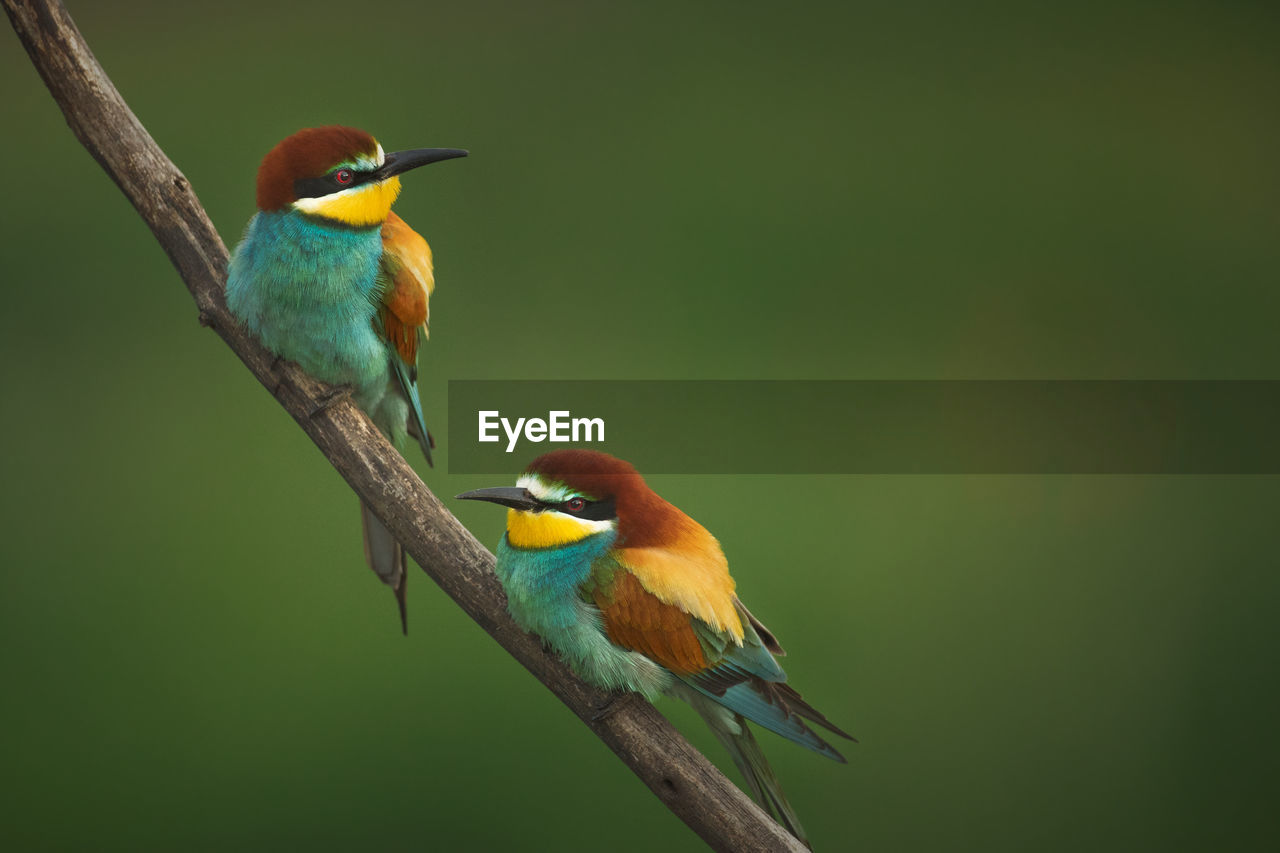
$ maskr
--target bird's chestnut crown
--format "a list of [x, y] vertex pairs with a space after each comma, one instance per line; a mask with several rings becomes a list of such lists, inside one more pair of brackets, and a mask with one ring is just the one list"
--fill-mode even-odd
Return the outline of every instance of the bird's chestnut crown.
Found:
[[355, 128], [339, 126], [325, 126], [301, 130], [278, 143], [264, 158], [259, 169], [257, 181], [257, 207], [264, 211], [284, 210], [300, 198], [318, 198], [348, 189], [370, 181], [385, 159], [381, 147], [370, 134]]

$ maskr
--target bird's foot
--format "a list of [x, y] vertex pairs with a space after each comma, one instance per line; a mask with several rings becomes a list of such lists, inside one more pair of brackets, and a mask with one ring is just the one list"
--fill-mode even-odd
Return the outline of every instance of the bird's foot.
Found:
[[275, 385], [272, 389], [272, 395], [278, 397], [281, 389], [284, 383], [284, 378], [278, 372], [279, 365], [284, 361], [283, 357], [278, 354], [274, 354], [269, 371], [276, 379]]
[[340, 385], [332, 388], [315, 399], [311, 408], [308, 413], [309, 418], [313, 418], [342, 401], [351, 397], [352, 389], [351, 385]]
[[611, 694], [603, 704], [597, 705], [591, 718], [591, 722], [600, 722], [617, 713], [632, 703], [638, 698], [639, 694], [629, 692], [621, 694]]

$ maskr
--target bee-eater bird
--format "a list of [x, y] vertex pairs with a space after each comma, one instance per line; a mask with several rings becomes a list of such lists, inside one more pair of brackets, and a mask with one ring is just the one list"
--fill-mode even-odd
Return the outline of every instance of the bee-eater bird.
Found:
[[786, 676], [773, 656], [785, 654], [772, 633], [741, 604], [719, 543], [704, 527], [652, 491], [629, 463], [598, 451], [558, 450], [535, 459], [514, 486], [476, 490], [456, 496], [460, 499], [489, 501], [508, 507], [506, 532], [497, 549], [496, 572], [507, 592], [509, 612], [520, 626], [544, 639], [583, 679], [608, 691], [631, 690], [653, 699], [666, 692], [691, 703], [728, 750], [761, 806], [773, 812], [793, 835], [808, 844], [798, 819], [746, 723], [748, 719], [820, 754], [843, 763], [845, 759], [807, 724], [812, 723], [851, 739], [785, 684]]
[[[426, 241], [390, 210], [401, 189], [400, 175], [422, 165], [468, 155], [460, 149], [418, 149], [387, 153], [370, 134], [350, 127], [330, 126], [303, 129], [277, 144], [263, 159], [257, 175], [257, 211], [230, 261], [226, 300], [231, 311], [277, 356], [296, 362], [314, 378], [349, 389], [353, 399], [398, 449], [410, 435], [418, 440], [429, 464], [434, 443], [426, 426], [416, 384], [418, 343], [427, 336], [430, 297], [434, 289], [432, 253]], [[405, 550], [365, 504], [361, 504], [366, 559], [376, 575], [395, 592], [403, 628], [407, 631]]]

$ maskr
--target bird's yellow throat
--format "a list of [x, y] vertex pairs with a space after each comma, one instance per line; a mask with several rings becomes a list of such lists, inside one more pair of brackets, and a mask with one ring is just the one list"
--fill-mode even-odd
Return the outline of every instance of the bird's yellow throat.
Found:
[[509, 508], [507, 518], [507, 537], [510, 544], [516, 548], [532, 549], [557, 547], [579, 541], [599, 531], [597, 526], [550, 512], [534, 513]]
[[300, 199], [294, 202], [294, 206], [305, 213], [337, 221], [351, 226], [364, 227], [379, 225], [385, 221], [401, 189], [400, 177], [394, 176], [387, 179], [332, 195], [319, 198]]

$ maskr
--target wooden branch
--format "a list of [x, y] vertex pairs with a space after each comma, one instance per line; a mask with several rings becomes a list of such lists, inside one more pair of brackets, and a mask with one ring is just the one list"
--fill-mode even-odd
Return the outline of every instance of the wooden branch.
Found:
[[277, 360], [237, 323], [223, 302], [228, 253], [183, 174], [171, 162], [138, 121], [102, 69], [59, 0], [0, 0], [30, 57], [63, 112], [72, 131], [134, 205], [172, 261], [197, 304], [201, 324], [212, 327], [312, 439], [361, 499], [374, 510], [424, 570], [487, 632], [558, 697], [639, 776], [661, 801], [715, 849], [725, 851], [804, 850], [803, 846], [767, 816], [685, 740], [655, 708], [636, 695], [610, 695], [585, 684], [507, 616], [504, 592], [492, 572], [494, 559], [444, 507], [365, 416], [347, 398], [325, 405], [331, 387], [311, 379], [293, 364]]

